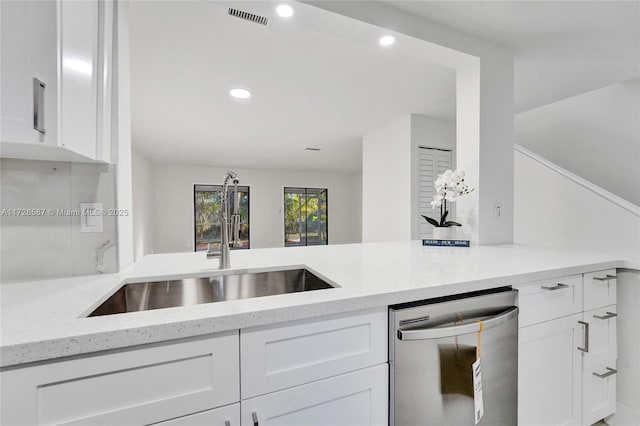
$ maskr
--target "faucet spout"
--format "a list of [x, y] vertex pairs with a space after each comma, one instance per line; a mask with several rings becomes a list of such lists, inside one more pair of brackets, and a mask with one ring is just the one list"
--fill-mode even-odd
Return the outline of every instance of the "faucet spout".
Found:
[[[240, 227], [239, 202], [238, 186], [239, 180], [236, 173], [232, 171], [225, 173], [221, 197], [220, 217], [221, 235], [220, 251], [212, 251], [210, 247], [207, 253], [207, 258], [220, 257], [219, 269], [230, 269], [230, 247], [240, 247], [239, 231]], [[231, 214], [229, 211], [229, 184], [230, 180], [234, 186], [233, 194], [234, 198]]]

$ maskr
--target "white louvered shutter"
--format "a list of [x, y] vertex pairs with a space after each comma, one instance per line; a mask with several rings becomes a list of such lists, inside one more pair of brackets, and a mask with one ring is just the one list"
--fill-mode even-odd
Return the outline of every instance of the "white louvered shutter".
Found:
[[[452, 168], [452, 155], [451, 151], [438, 149], [420, 147], [419, 152], [419, 166], [418, 177], [419, 181], [418, 188], [418, 205], [419, 215], [426, 215], [439, 221], [439, 209], [433, 210], [430, 203], [433, 199], [434, 191], [434, 182], [438, 175]], [[419, 218], [418, 237], [422, 239], [432, 238], [433, 232], [433, 227], [421, 217]]]

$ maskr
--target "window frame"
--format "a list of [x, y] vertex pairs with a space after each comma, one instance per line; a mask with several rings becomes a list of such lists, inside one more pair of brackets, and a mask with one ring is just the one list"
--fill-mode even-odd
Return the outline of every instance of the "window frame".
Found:
[[[208, 192], [206, 191], [197, 191], [196, 187], [217, 187], [222, 190], [223, 185], [217, 184], [193, 184], [193, 207], [192, 214], [193, 224], [192, 228], [193, 232], [193, 242], [194, 252], [198, 252], [197, 246], [196, 217], [196, 203], [197, 201], [196, 192]], [[251, 192], [250, 185], [238, 185], [239, 188], [246, 188], [247, 198], [247, 214], [248, 236], [247, 247], [230, 247], [231, 250], [247, 250], [251, 248], [251, 227], [250, 223], [251, 201]]]
[[[284, 247], [301, 247], [316, 246], [329, 245], [329, 203], [328, 188], [291, 186], [285, 186], [283, 190], [283, 239]], [[318, 193], [325, 192], [326, 231], [326, 242], [323, 244], [309, 244], [308, 242], [306, 224], [307, 220], [305, 218], [305, 244], [287, 243], [286, 238], [287, 234], [286, 229], [286, 193], [301, 193], [303, 190], [306, 198], [309, 191], [317, 191]]]

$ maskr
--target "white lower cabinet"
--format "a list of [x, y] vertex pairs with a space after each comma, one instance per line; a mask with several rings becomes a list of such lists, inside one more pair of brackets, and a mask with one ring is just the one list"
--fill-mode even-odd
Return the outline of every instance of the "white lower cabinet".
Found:
[[583, 423], [586, 425], [591, 425], [615, 412], [616, 406], [616, 362], [608, 362], [592, 368], [584, 370], [583, 375]]
[[247, 426], [367, 426], [388, 425], [388, 337], [387, 307], [344, 314], [240, 330], [241, 358], [241, 424]]
[[515, 286], [520, 291], [519, 302], [523, 320], [519, 330], [519, 384], [518, 389], [519, 415], [519, 425], [541, 426], [546, 425], [590, 425], [615, 413], [616, 405], [616, 362], [617, 354], [616, 321], [616, 270], [606, 270], [583, 274], [581, 281], [576, 279], [577, 275]]
[[370, 310], [274, 325], [105, 352], [20, 367], [7, 368], [0, 371], [0, 425], [90, 425], [237, 426], [241, 424], [252, 426], [275, 425], [310, 426], [314, 425], [349, 426], [387, 425], [388, 412], [387, 308]]
[[157, 426], [240, 426], [240, 403], [231, 404], [231, 405], [201, 412], [153, 424]]
[[578, 322], [581, 318], [580, 314], [569, 316], [519, 329], [518, 399], [518, 425], [523, 426], [581, 425], [581, 354], [576, 348], [582, 344], [582, 329]]
[[1, 376], [1, 425], [127, 425], [151, 424], [239, 402], [239, 356], [238, 331], [205, 338], [185, 340], [161, 345], [155, 345], [2, 371]]
[[588, 347], [588, 351], [583, 353], [583, 368], [588, 369], [617, 358], [617, 332], [616, 334], [617, 312], [616, 305], [609, 306], [584, 312], [582, 320], [584, 324], [588, 324], [589, 343]]
[[241, 425], [246, 426], [343, 426], [388, 425], [388, 363], [380, 365], [276, 392], [242, 401], [241, 410]]

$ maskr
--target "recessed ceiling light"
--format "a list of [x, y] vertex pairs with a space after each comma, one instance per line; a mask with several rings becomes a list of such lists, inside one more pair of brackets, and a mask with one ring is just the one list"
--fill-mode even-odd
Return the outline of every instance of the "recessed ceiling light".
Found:
[[379, 43], [380, 45], [385, 47], [393, 45], [395, 42], [395, 37], [391, 35], [384, 35], [386, 36], [382, 36], [379, 40]]
[[293, 7], [287, 4], [282, 4], [278, 6], [277, 5], [276, 12], [280, 17], [285, 18], [289, 18], [293, 16], [294, 12], [294, 11]]
[[240, 88], [235, 88], [230, 90], [230, 95], [235, 98], [242, 99], [247, 99], [251, 97], [251, 92], [248, 90]]

